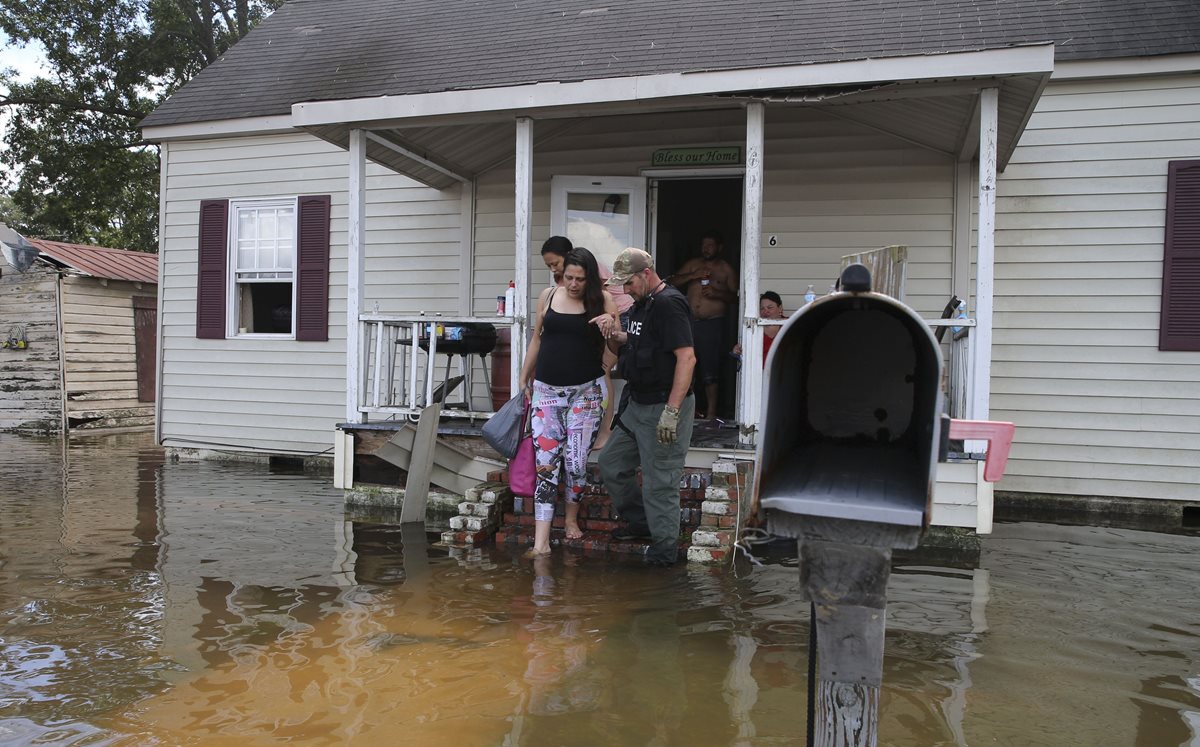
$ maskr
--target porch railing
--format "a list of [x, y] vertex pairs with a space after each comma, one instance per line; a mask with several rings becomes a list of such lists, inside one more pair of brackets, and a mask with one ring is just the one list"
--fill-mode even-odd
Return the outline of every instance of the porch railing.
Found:
[[370, 416], [385, 416], [390, 419], [416, 417], [432, 402], [442, 401], [444, 416], [463, 416], [486, 419], [492, 415], [490, 368], [492, 351], [485, 353], [460, 351], [458, 345], [450, 345], [445, 330], [489, 323], [497, 329], [516, 327], [515, 320], [509, 317], [479, 317], [418, 314], [412, 315], [391, 315], [373, 313], [360, 315], [359, 329], [361, 357], [358, 375], [358, 407], [365, 423]]
[[[442, 399], [445, 415], [484, 418], [491, 416], [491, 360], [485, 355], [438, 352], [438, 344], [446, 340], [436, 334], [436, 324], [446, 328], [476, 324], [489, 324], [521, 334], [514, 319], [507, 317], [486, 317], [370, 314], [360, 315], [361, 355], [359, 370], [359, 410], [364, 416], [417, 417], [434, 399]], [[972, 319], [926, 319], [931, 328], [948, 327], [942, 351], [946, 357], [944, 388], [948, 415], [955, 418], [969, 418], [973, 376]], [[739, 419], [750, 442], [758, 419], [758, 403], [761, 397], [761, 366], [752, 362], [760, 361], [765, 327], [782, 325], [785, 321], [747, 318], [748, 344], [743, 343], [742, 376], [752, 377], [750, 390], [753, 404], [740, 410]], [[435, 327], [434, 335], [426, 334], [431, 324]], [[451, 389], [439, 397], [439, 387]], [[506, 369], [514, 368], [512, 361]]]

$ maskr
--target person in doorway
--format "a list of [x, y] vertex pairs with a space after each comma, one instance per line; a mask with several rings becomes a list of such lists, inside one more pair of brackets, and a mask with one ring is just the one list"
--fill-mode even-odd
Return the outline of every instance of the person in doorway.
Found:
[[[766, 320], [779, 320], [784, 318], [781, 296], [773, 291], [766, 291], [760, 296], [759, 317]], [[781, 327], [777, 325], [763, 326], [762, 358], [764, 366], [769, 351], [773, 342]], [[732, 352], [739, 357], [742, 353], [742, 349], [740, 343], [734, 345]]]
[[701, 238], [700, 255], [689, 260], [669, 279], [670, 283], [686, 293], [693, 316], [693, 336], [695, 345], [697, 381], [703, 386], [705, 398], [703, 420], [716, 420], [721, 365], [728, 349], [723, 342], [725, 317], [729, 307], [737, 302], [738, 279], [731, 265], [721, 257], [724, 247], [720, 233], [714, 230], [706, 233]]
[[583, 536], [578, 523], [579, 502], [586, 486], [587, 458], [606, 408], [608, 391], [603, 363], [605, 341], [596, 319], [607, 317], [609, 330], [617, 325], [616, 307], [610, 294], [604, 290], [594, 256], [585, 248], [575, 248], [564, 257], [562, 285], [545, 289], [540, 295], [534, 329], [518, 384], [531, 398], [531, 423], [537, 478], [534, 497], [535, 543], [526, 555], [530, 558], [550, 554], [550, 535], [561, 478], [564, 482], [567, 502], [564, 532], [569, 540]]
[[[627, 521], [628, 529], [615, 531], [612, 538], [622, 540], [648, 535], [652, 540], [646, 562], [667, 566], [677, 561], [680, 513], [679, 482], [692, 433], [695, 400], [690, 388], [695, 365], [690, 308], [684, 296], [656, 273], [651, 256], [638, 248], [626, 248], [616, 259], [609, 285], [621, 284], [634, 300], [627, 331], [615, 326], [602, 315], [591, 320], [607, 338], [610, 349], [620, 352], [619, 368], [627, 386], [613, 434], [598, 460], [602, 478], [619, 516]], [[637, 484], [637, 467], [642, 466], [642, 485]]]

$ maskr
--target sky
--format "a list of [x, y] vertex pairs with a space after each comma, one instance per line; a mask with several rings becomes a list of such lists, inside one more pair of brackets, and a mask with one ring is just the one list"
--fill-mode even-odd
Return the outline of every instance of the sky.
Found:
[[43, 60], [40, 44], [35, 43], [22, 47], [18, 47], [10, 41], [6, 34], [0, 31], [0, 47], [3, 51], [0, 55], [0, 67], [16, 69], [20, 79], [27, 80], [42, 71], [41, 65]]
[[[40, 44], [35, 43], [22, 47], [18, 47], [10, 41], [6, 34], [0, 31], [0, 68], [11, 68], [16, 70], [18, 80], [25, 81], [45, 72], [43, 65], [44, 61]], [[8, 115], [4, 109], [0, 109], [0, 151], [5, 148], [2, 138], [6, 130], [8, 119]], [[0, 188], [5, 186], [5, 174], [0, 174]]]

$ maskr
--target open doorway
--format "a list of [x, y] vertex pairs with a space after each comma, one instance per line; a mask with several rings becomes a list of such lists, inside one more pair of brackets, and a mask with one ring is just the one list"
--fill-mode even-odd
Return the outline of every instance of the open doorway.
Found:
[[[724, 247], [721, 257], [732, 266], [736, 277], [741, 278], [741, 237], [743, 202], [743, 179], [738, 177], [678, 178], [660, 179], [652, 184], [656, 192], [654, 245], [659, 273], [665, 277], [675, 272], [689, 259], [699, 255], [702, 236], [714, 231], [721, 235]], [[733, 423], [736, 405], [737, 379], [737, 360], [730, 354], [721, 354], [719, 369], [717, 415], [723, 420]], [[731, 351], [738, 338], [738, 306], [733, 302], [726, 311], [721, 346], [721, 351]], [[697, 413], [706, 409], [704, 387], [696, 385]]]

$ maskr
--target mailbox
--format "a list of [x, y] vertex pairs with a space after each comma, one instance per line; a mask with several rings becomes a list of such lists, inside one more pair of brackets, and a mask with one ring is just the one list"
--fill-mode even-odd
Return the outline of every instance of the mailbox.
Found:
[[775, 338], [766, 363], [758, 457], [757, 493], [760, 515], [773, 535], [800, 537], [816, 525], [828, 539], [844, 540], [855, 534], [857, 543], [906, 548], [915, 547], [929, 521], [942, 423], [942, 353], [927, 324], [909, 307], [890, 296], [871, 292], [870, 272], [863, 265], [850, 265], [842, 274], [839, 291], [811, 302], [792, 315]]

